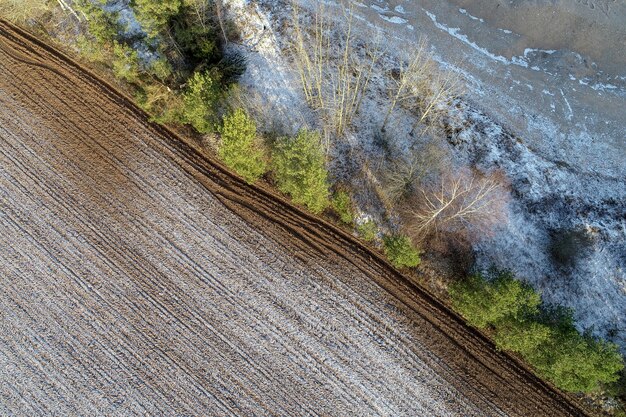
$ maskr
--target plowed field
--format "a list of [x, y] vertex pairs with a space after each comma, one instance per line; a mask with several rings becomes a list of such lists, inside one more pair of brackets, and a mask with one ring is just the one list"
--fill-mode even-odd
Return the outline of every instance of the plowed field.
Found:
[[0, 21], [0, 416], [99, 416], [330, 415], [481, 416], [492, 415], [547, 416], [583, 415], [575, 404], [534, 377], [426, 293], [410, 283], [343, 232], [298, 210], [266, 190], [247, 186], [209, 158], [199, 155], [168, 131], [153, 125], [122, 94], [66, 57], [16, 29]]

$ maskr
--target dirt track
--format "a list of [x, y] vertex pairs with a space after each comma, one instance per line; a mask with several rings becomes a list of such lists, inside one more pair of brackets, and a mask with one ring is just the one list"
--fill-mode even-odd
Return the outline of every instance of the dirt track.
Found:
[[297, 210], [262, 189], [247, 187], [212, 161], [198, 155], [166, 131], [146, 123], [144, 115], [110, 87], [60, 55], [0, 21], [0, 415], [109, 415], [405, 415], [409, 416], [486, 415], [550, 416], [584, 415], [573, 403], [540, 382], [431, 298], [396, 274], [373, 254], [355, 244], [349, 236]]

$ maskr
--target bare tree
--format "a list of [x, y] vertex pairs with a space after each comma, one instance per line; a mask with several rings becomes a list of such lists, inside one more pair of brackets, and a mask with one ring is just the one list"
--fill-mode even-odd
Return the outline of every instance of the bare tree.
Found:
[[436, 178], [445, 170], [449, 157], [443, 147], [434, 142], [429, 142], [419, 149], [412, 151], [408, 157], [400, 158], [395, 158], [391, 161], [385, 164], [381, 164], [379, 169], [382, 186], [382, 193], [389, 204], [393, 205], [402, 204], [415, 195], [418, 190], [429, 180]]
[[456, 174], [448, 173], [443, 176], [436, 186], [420, 188], [411, 204], [406, 207], [404, 215], [404, 221], [407, 232], [416, 243], [444, 234], [451, 235], [456, 235], [461, 238], [475, 238], [482, 235], [491, 233], [496, 225], [506, 220], [506, 206], [508, 194], [503, 174], [497, 171], [487, 175], [481, 175], [465, 169]]
[[436, 66], [427, 49], [427, 43], [424, 37], [420, 39], [411, 56], [406, 64], [401, 64], [397, 74], [390, 77], [395, 84], [391, 91], [389, 105], [382, 124], [381, 131], [384, 131], [388, 121], [393, 111], [398, 105], [408, 101], [416, 102], [424, 93], [429, 87], [429, 80], [430, 74], [436, 71]]
[[429, 80], [416, 86], [418, 99], [416, 107], [419, 113], [419, 117], [412, 126], [411, 134], [413, 134], [418, 127], [424, 127], [426, 131], [437, 125], [437, 123], [443, 115], [447, 114], [449, 106], [453, 100], [462, 94], [463, 86], [459, 72], [443, 71], [437, 69], [431, 72], [431, 76]]
[[364, 50], [357, 53], [357, 46], [353, 34], [353, 17], [352, 8], [343, 9], [343, 20], [338, 22], [327, 16], [324, 7], [320, 7], [314, 18], [311, 32], [305, 32], [302, 28], [299, 8], [294, 3], [294, 43], [295, 61], [306, 100], [312, 108], [320, 112], [326, 128], [341, 136], [350, 125], [359, 108], [370, 81], [375, 65], [381, 55], [378, 45], [364, 44]]

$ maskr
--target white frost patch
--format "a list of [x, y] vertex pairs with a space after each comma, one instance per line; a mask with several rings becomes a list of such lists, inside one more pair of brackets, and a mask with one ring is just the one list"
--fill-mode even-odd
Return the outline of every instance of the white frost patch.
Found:
[[550, 92], [549, 90], [543, 89], [542, 92], [543, 94], [551, 96], [555, 96], [555, 94]]
[[559, 89], [562, 97], [563, 97], [565, 104], [566, 104], [569, 111], [569, 113], [567, 117], [568, 120], [572, 120], [573, 116], [573, 112], [571, 106], [564, 93], [562, 89]]
[[503, 29], [498, 29], [501, 31], [507, 34], [512, 34], [513, 32], [511, 30]]
[[591, 88], [597, 91], [597, 90], [601, 90], [603, 91], [608, 90], [612, 90], [617, 89], [620, 87], [611, 84], [597, 83], [593, 85], [592, 84]]
[[389, 17], [384, 15], [380, 15], [379, 13], [379, 17], [382, 19], [391, 23], [398, 24], [404, 24], [408, 22], [407, 20], [400, 17], [395, 16]]
[[370, 6], [372, 9], [380, 13], [388, 12], [390, 10], [387, 7], [383, 8], [377, 5], [374, 4]]
[[355, 18], [359, 20], [364, 24], [369, 27], [374, 29], [378, 27], [372, 23], [366, 18], [355, 13], [353, 16]]
[[550, 55], [556, 52], [556, 50], [547, 50], [530, 48], [526, 48], [523, 53], [524, 57], [528, 58], [528, 54], [532, 52], [540, 52], [545, 53]]
[[496, 61], [500, 62], [506, 65], [510, 65], [511, 64], [527, 68], [528, 67], [528, 63], [525, 57], [514, 57], [510, 60], [503, 56], [497, 55], [492, 53], [488, 50], [469, 40], [469, 38], [465, 35], [460, 33], [460, 28], [451, 28], [438, 22], [436, 17], [432, 12], [425, 11], [436, 27], [446, 32], [470, 46], [477, 51]]
[[528, 62], [522, 58], [520, 57], [514, 56], [513, 58], [512, 56], [511, 62], [512, 64], [520, 66], [526, 68], [528, 68]]
[[402, 5], [399, 5], [394, 8], [394, 9], [397, 13], [404, 14], [405, 14], [405, 11]]
[[486, 49], [469, 40], [467, 36], [459, 33], [460, 28], [451, 28], [438, 22], [436, 17], [433, 13], [426, 11], [426, 13], [432, 21], [436, 27], [448, 33], [452, 36], [460, 40], [470, 46], [474, 49], [489, 57], [494, 60], [501, 62], [507, 65], [511, 63], [508, 59], [502, 56], [496, 55], [492, 53]]
[[467, 10], [462, 8], [460, 8], [459, 11], [460, 13], [465, 15], [474, 20], [481, 21], [479, 22], [484, 23], [484, 20], [481, 18], [476, 17], [467, 12]]

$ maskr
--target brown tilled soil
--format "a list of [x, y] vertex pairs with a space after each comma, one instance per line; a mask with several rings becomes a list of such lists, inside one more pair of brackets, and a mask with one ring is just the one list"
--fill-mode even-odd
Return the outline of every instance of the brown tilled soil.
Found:
[[584, 414], [568, 399], [543, 384], [426, 293], [414, 286], [343, 232], [296, 209], [264, 189], [249, 187], [214, 162], [194, 152], [168, 131], [147, 123], [144, 115], [119, 93], [57, 52], [0, 21], [0, 416], [119, 416], [134, 415], [201, 416], [224, 415], [395, 415], [418, 416], [476, 415], [559, 416]]

